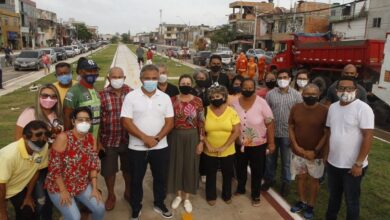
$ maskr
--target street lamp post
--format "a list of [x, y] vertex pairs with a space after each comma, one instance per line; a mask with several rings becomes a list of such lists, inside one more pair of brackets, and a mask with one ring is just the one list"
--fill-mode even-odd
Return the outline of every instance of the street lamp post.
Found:
[[253, 41], [253, 49], [255, 49], [256, 45], [256, 37], [257, 23], [257, 9], [255, 6], [255, 17], [254, 26]]

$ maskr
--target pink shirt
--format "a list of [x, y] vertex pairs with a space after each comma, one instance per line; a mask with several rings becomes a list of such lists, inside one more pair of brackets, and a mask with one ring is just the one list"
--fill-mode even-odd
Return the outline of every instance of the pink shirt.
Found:
[[273, 114], [271, 109], [267, 103], [263, 98], [256, 96], [256, 99], [252, 106], [247, 111], [240, 106], [239, 100], [235, 100], [232, 104], [233, 107], [237, 112], [240, 118], [241, 124], [241, 129], [240, 140], [241, 144], [247, 147], [254, 146], [258, 146], [267, 143], [267, 129], [265, 123], [266, 119], [273, 119]]
[[[35, 117], [35, 112], [34, 108], [26, 108], [21, 114], [18, 119], [16, 123], [16, 125], [23, 128], [30, 122], [37, 119]], [[49, 115], [48, 116], [49, 121], [52, 123], [54, 119], [56, 119], [57, 118], [55, 112], [54, 112]]]

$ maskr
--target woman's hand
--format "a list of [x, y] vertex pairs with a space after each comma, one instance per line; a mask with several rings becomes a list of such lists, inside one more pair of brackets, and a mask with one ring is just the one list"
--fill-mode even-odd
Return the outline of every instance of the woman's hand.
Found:
[[204, 147], [204, 143], [202, 142], [200, 142], [196, 147], [196, 154], [199, 155], [203, 152]]
[[102, 201], [102, 197], [99, 191], [95, 188], [93, 188], [91, 194], [91, 198], [95, 198], [96, 199], [98, 203]]
[[72, 199], [68, 191], [66, 190], [64, 190], [60, 192], [60, 202], [61, 206], [65, 206], [69, 207], [72, 203]]

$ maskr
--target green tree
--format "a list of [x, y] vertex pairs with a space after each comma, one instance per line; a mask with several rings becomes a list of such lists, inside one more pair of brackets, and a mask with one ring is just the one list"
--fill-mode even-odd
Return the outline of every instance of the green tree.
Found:
[[232, 27], [231, 25], [224, 25], [218, 29], [214, 31], [210, 38], [213, 45], [215, 46], [218, 44], [227, 44], [232, 41], [236, 39], [236, 33]]
[[110, 42], [114, 44], [118, 43], [119, 39], [119, 37], [117, 36], [113, 36], [110, 41], [112, 41]]
[[130, 35], [128, 33], [125, 33], [121, 34], [121, 41], [126, 44], [129, 43], [130, 43]]
[[77, 36], [77, 38], [82, 41], [90, 41], [88, 40], [92, 39], [93, 34], [90, 32], [89, 31], [85, 24], [77, 24], [75, 25]]

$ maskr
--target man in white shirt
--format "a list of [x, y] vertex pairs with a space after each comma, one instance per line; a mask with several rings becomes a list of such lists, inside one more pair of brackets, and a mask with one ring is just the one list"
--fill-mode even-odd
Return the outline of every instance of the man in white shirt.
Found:
[[340, 208], [343, 192], [345, 195], [347, 210], [347, 215], [346, 219], [351, 220], [359, 219], [359, 214], [360, 206], [359, 202], [361, 181], [366, 171], [368, 164], [367, 158], [372, 144], [374, 124], [374, 115], [372, 109], [364, 102], [356, 98], [357, 92], [357, 84], [355, 78], [343, 77], [337, 84], [337, 94], [341, 101], [333, 103], [330, 107], [328, 114], [326, 126], [330, 129], [329, 152], [327, 161], [329, 200], [326, 215], [326, 220], [336, 220]]
[[146, 65], [141, 69], [140, 78], [143, 84], [142, 87], [134, 90], [126, 96], [122, 107], [121, 116], [121, 123], [130, 135], [129, 142], [131, 170], [130, 172], [131, 176], [130, 204], [132, 208], [132, 219], [139, 219], [140, 212], [142, 207], [143, 190], [142, 185], [148, 163], [149, 162], [153, 177], [154, 210], [159, 213], [165, 218], [173, 218], [172, 214], [166, 207], [164, 203], [166, 195], [166, 187], [169, 159], [169, 151], [166, 136], [173, 127], [173, 118], [174, 114], [172, 104], [169, 96], [157, 89], [157, 85], [159, 77], [159, 69], [154, 65]]

